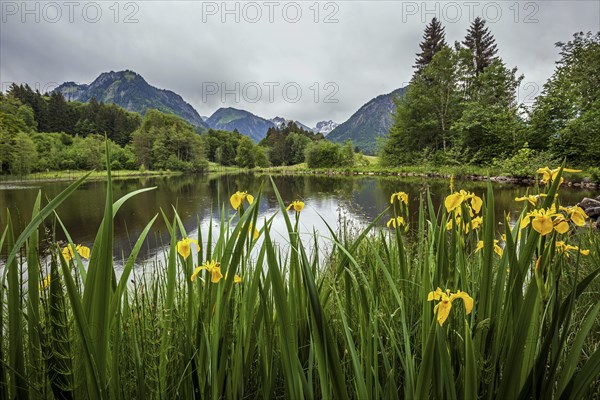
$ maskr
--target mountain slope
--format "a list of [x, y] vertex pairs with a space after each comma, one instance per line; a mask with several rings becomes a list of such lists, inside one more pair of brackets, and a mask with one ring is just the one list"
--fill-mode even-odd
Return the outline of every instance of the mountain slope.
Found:
[[227, 108], [221, 108], [216, 111], [206, 120], [206, 124], [211, 128], [215, 129], [232, 131], [236, 130], [240, 133], [249, 136], [253, 141], [258, 142], [265, 137], [268, 129], [275, 126], [274, 123], [244, 110], [229, 107]]
[[77, 84], [73, 82], [65, 82], [54, 90], [62, 93], [65, 99], [74, 101], [87, 102], [94, 98], [99, 102], [106, 103], [113, 103], [124, 108], [129, 111], [137, 112], [143, 115], [150, 109], [156, 109], [162, 112], [177, 115], [194, 125], [206, 130], [208, 127], [196, 110], [179, 95], [171, 91], [157, 88], [148, 84], [142, 76], [132, 71], [127, 71], [109, 72], [103, 73], [90, 84]]
[[400, 88], [390, 93], [376, 97], [364, 105], [345, 122], [336, 127], [333, 131], [327, 135], [327, 139], [335, 142], [342, 143], [350, 139], [357, 148], [368, 153], [376, 152], [377, 138], [387, 135], [393, 122], [393, 115], [396, 107], [394, 101], [395, 96], [404, 96], [405, 88]]

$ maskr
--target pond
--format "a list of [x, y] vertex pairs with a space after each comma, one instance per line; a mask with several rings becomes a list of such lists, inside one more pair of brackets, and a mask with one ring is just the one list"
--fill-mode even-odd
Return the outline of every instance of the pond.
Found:
[[[228, 197], [238, 189], [256, 195], [262, 185], [263, 193], [259, 209], [259, 225], [280, 209], [268, 176], [249, 173], [234, 174], [213, 174], [139, 178], [118, 180], [113, 183], [115, 199], [139, 188], [156, 187], [153, 191], [143, 193], [131, 199], [121, 208], [115, 220], [115, 257], [128, 256], [131, 247], [146, 224], [162, 209], [171, 218], [175, 206], [190, 236], [196, 238], [199, 225], [205, 239], [212, 214], [214, 226], [218, 226], [220, 209], [223, 205], [227, 213], [233, 213]], [[388, 206], [391, 193], [401, 191], [409, 193], [411, 218], [416, 218], [420, 195], [430, 191], [436, 209], [449, 192], [449, 180], [422, 178], [358, 176], [276, 175], [273, 179], [286, 205], [295, 200], [302, 200], [307, 205], [301, 215], [301, 231], [307, 240], [316, 231], [322, 239], [318, 243], [325, 243], [330, 236], [326, 223], [335, 230], [343, 219], [356, 227], [368, 224]], [[85, 183], [58, 208], [58, 213], [74, 241], [91, 246], [102, 217], [106, 183], [101, 181], [90, 181]], [[69, 182], [28, 182], [13, 184], [0, 184], [0, 229], [6, 225], [6, 207], [10, 211], [18, 232], [28, 223], [37, 193], [40, 189], [45, 203], [67, 187]], [[523, 203], [516, 203], [513, 199], [535, 189], [517, 185], [494, 183], [494, 189], [497, 220], [505, 210], [515, 217], [523, 207]], [[142, 253], [148, 258], [168, 242], [167, 231], [162, 216], [158, 217]], [[561, 204], [572, 205], [586, 197], [598, 196], [600, 191], [563, 186], [560, 193]], [[472, 191], [483, 197], [486, 191], [486, 182], [457, 181], [454, 188]], [[273, 221], [272, 233], [275, 240], [286, 240], [284, 217], [277, 215]], [[63, 239], [64, 235], [57, 233], [57, 239]], [[386, 214], [382, 223], [390, 219]], [[45, 225], [50, 228], [51, 219]]]

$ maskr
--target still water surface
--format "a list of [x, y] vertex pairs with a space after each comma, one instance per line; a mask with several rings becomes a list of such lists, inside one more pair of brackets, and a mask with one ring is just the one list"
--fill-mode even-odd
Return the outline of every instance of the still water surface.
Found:
[[[280, 210], [268, 176], [246, 173], [244, 174], [205, 175], [141, 178], [118, 180], [113, 183], [115, 199], [139, 188], [156, 187], [153, 191], [143, 193], [131, 199], [121, 208], [115, 220], [115, 256], [128, 255], [132, 245], [146, 224], [162, 209], [170, 217], [175, 205], [190, 237], [196, 237], [199, 225], [205, 238], [212, 214], [214, 227], [218, 225], [220, 207], [224, 205], [226, 212], [232, 213], [228, 198], [236, 189], [256, 195], [262, 185], [263, 193], [259, 209], [259, 223]], [[330, 236], [323, 219], [335, 230], [342, 218], [357, 226], [369, 223], [388, 206], [391, 193], [401, 191], [409, 193], [412, 218], [416, 218], [420, 196], [430, 189], [436, 209], [449, 192], [449, 181], [428, 178], [341, 176], [274, 176], [273, 179], [286, 205], [295, 200], [302, 200], [307, 205], [301, 215], [301, 230], [306, 241], [315, 230], [321, 237], [320, 243], [325, 244]], [[91, 246], [102, 217], [106, 184], [98, 180], [85, 183], [59, 207], [58, 213], [75, 242]], [[15, 225], [22, 229], [30, 219], [31, 212], [37, 193], [41, 190], [45, 203], [67, 187], [70, 182], [25, 182], [21, 184], [0, 184], [0, 227], [2, 231], [6, 223], [6, 207], [10, 210]], [[523, 207], [523, 203], [515, 203], [514, 198], [522, 195], [533, 188], [508, 184], [494, 184], [495, 202], [497, 216], [508, 210], [514, 217]], [[147, 241], [143, 255], [149, 257], [169, 241], [163, 219], [159, 216]], [[600, 191], [563, 187], [560, 195], [562, 204], [575, 204], [584, 197], [598, 196]], [[456, 181], [455, 188], [472, 191], [481, 196], [486, 192], [486, 182]], [[286, 235], [284, 219], [279, 214], [273, 221], [273, 238], [285, 241]], [[50, 228], [50, 218], [45, 225]], [[57, 234], [59, 240], [65, 236]]]

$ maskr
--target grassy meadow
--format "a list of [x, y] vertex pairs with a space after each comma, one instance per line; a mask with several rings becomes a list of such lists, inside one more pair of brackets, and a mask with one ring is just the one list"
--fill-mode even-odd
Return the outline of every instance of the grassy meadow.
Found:
[[[331, 253], [311, 252], [298, 236], [304, 202], [284, 204], [273, 184], [288, 229], [288, 243], [274, 243], [270, 229], [271, 219], [258, 219], [261, 190], [234, 193], [222, 209], [218, 228], [199, 231], [198, 237], [189, 237], [175, 209], [159, 211], [139, 236], [118, 277], [113, 270], [113, 224], [123, 203], [146, 188], [114, 200], [109, 169], [104, 217], [91, 250], [66, 233], [69, 243], [58, 244], [52, 237], [64, 228], [54, 209], [88, 177], [84, 176], [42, 207], [42, 193], [32, 206], [31, 223], [21, 232], [14, 232], [10, 221], [1, 231], [0, 246], [3, 256], [0, 323], [0, 398], [137, 398], [160, 399], [172, 398], [409, 399], [577, 399], [600, 395], [600, 283], [600, 238], [588, 228], [585, 214], [577, 207], [560, 207], [554, 196], [560, 188], [562, 169], [544, 171], [545, 192], [522, 199], [523, 211], [514, 225], [508, 215], [495, 215], [492, 184], [483, 198], [456, 188], [439, 210], [424, 195], [417, 210], [409, 210], [406, 192], [391, 193], [390, 205], [367, 228], [330, 227]], [[139, 263], [138, 254], [156, 219], [164, 218], [171, 236], [164, 258]], [[409, 223], [408, 213], [418, 213], [417, 223]]]

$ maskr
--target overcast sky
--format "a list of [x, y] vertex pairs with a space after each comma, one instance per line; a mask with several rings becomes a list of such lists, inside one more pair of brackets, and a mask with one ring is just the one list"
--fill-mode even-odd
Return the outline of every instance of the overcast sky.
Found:
[[67, 81], [90, 83], [102, 72], [129, 69], [141, 74], [151, 85], [176, 91], [202, 115], [210, 115], [220, 107], [242, 108], [267, 118], [281, 116], [298, 120], [310, 126], [321, 120], [344, 121], [369, 99], [406, 85], [412, 74], [412, 67], [425, 24], [437, 15], [446, 28], [446, 40], [450, 43], [462, 39], [471, 20], [478, 16], [485, 18], [497, 41], [500, 55], [509, 67], [516, 66], [525, 77], [519, 95], [522, 101], [530, 104], [552, 72], [559, 54], [553, 43], [569, 40], [576, 31], [600, 31], [600, 1], [444, 1], [440, 2], [378, 1], [218, 2], [166, 1], [29, 2], [3, 0], [0, 30], [0, 80], [4, 91], [11, 82], [27, 83], [42, 90]]

